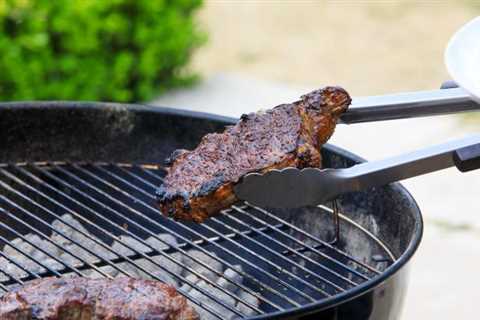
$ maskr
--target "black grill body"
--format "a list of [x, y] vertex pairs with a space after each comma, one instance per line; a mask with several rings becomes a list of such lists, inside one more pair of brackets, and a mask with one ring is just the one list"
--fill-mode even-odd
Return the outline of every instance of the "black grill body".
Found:
[[[138, 105], [62, 102], [33, 102], [29, 103], [0, 103], [0, 161], [7, 172], [12, 172], [11, 166], [20, 166], [30, 172], [46, 166], [60, 166], [60, 171], [71, 163], [80, 166], [80, 170], [90, 170], [93, 162], [95, 170], [104, 170], [113, 163], [133, 165], [160, 164], [174, 150], [180, 148], [190, 149], [195, 147], [204, 134], [223, 130], [224, 126], [236, 120], [208, 114]], [[420, 211], [411, 195], [399, 184], [395, 183], [388, 186], [342, 196], [337, 200], [340, 210], [346, 219], [369, 233], [369, 237], [377, 239], [382, 243], [367, 245], [363, 239], [366, 235], [341, 223], [342, 231], [335, 247], [369, 266], [373, 266], [378, 273], [366, 272], [367, 277], [355, 286], [321, 299], [284, 310], [265, 310], [254, 318], [311, 319], [397, 319], [400, 314], [407, 283], [407, 264], [420, 243], [423, 227]], [[323, 239], [329, 239], [332, 235], [331, 221], [316, 209], [303, 209], [294, 211], [270, 210], [274, 216], [290, 222], [293, 226]], [[328, 144], [322, 151], [324, 167], [348, 167], [363, 160], [346, 151]], [[21, 234], [26, 234], [29, 229], [0, 213], [0, 223], [11, 227]], [[16, 237], [0, 228], [0, 236], [9, 241]], [[100, 219], [90, 217], [93, 224], [106, 224]], [[116, 219], [104, 212], [104, 219]], [[54, 220], [46, 217], [42, 220], [50, 224]], [[22, 216], [23, 221], [28, 221], [29, 216]], [[218, 253], [223, 260], [229, 257]], [[116, 229], [110, 229], [113, 234], [118, 233]], [[109, 238], [101, 239], [108, 244]], [[392, 257], [386, 257], [387, 251]]]

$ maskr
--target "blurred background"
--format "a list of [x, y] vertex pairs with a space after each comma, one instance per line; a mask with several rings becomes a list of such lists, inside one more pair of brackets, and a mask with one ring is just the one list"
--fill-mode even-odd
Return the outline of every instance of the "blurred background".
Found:
[[[448, 77], [443, 61], [443, 52], [450, 37], [461, 26], [480, 13], [480, 2], [470, 1], [290, 1], [259, 0], [240, 1], [160, 1], [96, 0], [68, 1], [0, 0], [0, 100], [89, 100], [146, 103], [235, 116], [297, 99], [303, 93], [327, 84], [344, 86], [354, 97], [439, 88]], [[459, 318], [473, 318], [478, 292], [471, 278], [480, 263], [480, 232], [479, 173], [460, 174], [453, 169], [404, 182], [422, 208], [426, 223], [424, 239], [411, 267], [411, 281], [402, 319], [422, 318], [451, 319], [454, 315]], [[378, 159], [467, 134], [476, 131], [480, 118], [475, 115], [467, 115], [340, 126], [331, 141], [368, 159]]]

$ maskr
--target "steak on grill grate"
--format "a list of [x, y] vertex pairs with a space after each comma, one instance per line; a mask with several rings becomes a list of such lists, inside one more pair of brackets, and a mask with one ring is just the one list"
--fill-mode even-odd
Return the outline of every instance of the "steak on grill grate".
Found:
[[260, 172], [276, 168], [293, 167], [317, 167], [321, 166], [320, 148], [330, 137], [334, 130], [338, 117], [347, 110], [351, 100], [347, 92], [340, 87], [325, 87], [302, 96], [300, 101], [289, 104], [284, 104], [262, 113], [244, 114], [236, 125], [227, 127], [223, 133], [207, 134], [194, 151], [176, 150], [167, 161], [167, 174], [157, 193], [160, 209], [166, 215], [182, 220], [190, 220], [201, 222], [237, 201], [233, 191], [233, 185], [244, 175], [250, 172]]
[[26, 285], [4, 295], [0, 300], [0, 320], [29, 320], [33, 319], [46, 320], [81, 320], [106, 319], [129, 320], [147, 319], [164, 320], [189, 320], [198, 319], [197, 313], [187, 304], [187, 300], [176, 292], [174, 287], [155, 281], [134, 279], [125, 277], [112, 280], [106, 279], [71, 278], [47, 278], [31, 281]]

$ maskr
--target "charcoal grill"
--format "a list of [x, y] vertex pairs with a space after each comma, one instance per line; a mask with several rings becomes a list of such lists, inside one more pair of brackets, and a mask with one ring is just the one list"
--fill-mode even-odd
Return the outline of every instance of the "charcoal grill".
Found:
[[[415, 251], [421, 239], [422, 223], [420, 212], [413, 199], [400, 184], [341, 196], [333, 206], [291, 210], [275, 210], [238, 203], [201, 225], [173, 221], [162, 216], [154, 204], [155, 188], [160, 184], [165, 173], [160, 163], [173, 149], [194, 147], [205, 133], [221, 130], [234, 119], [200, 113], [136, 105], [93, 103], [42, 102], [38, 103], [0, 103], [0, 249], [0, 295], [32, 279], [50, 276], [81, 276], [110, 277], [122, 275], [150, 278], [173, 283], [205, 319], [247, 318], [330, 319], [396, 319], [401, 308], [406, 284], [406, 264]], [[324, 165], [330, 167], [348, 167], [363, 159], [328, 144], [323, 150]]]

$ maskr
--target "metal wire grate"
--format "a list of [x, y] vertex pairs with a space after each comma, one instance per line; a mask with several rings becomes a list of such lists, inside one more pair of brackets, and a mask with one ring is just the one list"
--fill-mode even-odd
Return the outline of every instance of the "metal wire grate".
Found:
[[161, 183], [163, 171], [155, 166], [118, 164], [25, 163], [0, 165], [0, 249], [0, 295], [14, 286], [39, 277], [72, 275], [110, 277], [121, 275], [150, 278], [170, 282], [197, 307], [206, 318], [245, 317], [302, 306], [346, 291], [378, 275], [380, 271], [338, 249], [334, 246], [263, 209], [245, 204], [234, 206], [203, 224], [179, 223], [161, 216], [154, 203], [155, 188]]

